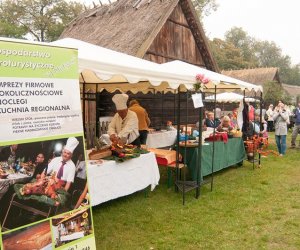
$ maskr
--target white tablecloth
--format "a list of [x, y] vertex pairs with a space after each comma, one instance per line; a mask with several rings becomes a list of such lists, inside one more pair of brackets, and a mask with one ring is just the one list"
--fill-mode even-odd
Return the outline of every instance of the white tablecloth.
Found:
[[84, 237], [84, 232], [77, 232], [67, 235], [61, 236], [61, 239], [59, 240], [63, 241], [67, 241], [74, 240]]
[[128, 160], [124, 162], [120, 163], [113, 161], [106, 161], [99, 165], [92, 165], [92, 161], [89, 161], [87, 170], [91, 203], [94, 206], [113, 199], [131, 194], [135, 192], [143, 189], [150, 185], [152, 191], [159, 182], [160, 176], [158, 167], [154, 153], [150, 152], [150, 153], [140, 155], [140, 157]]
[[9, 188], [9, 186], [14, 184], [17, 183], [23, 183], [28, 181], [32, 178], [29, 176], [24, 174], [18, 173], [16, 174], [11, 174], [5, 179], [0, 179], [0, 201], [2, 197], [5, 194]]
[[167, 147], [172, 145], [175, 143], [177, 134], [177, 130], [174, 130], [170, 131], [162, 131], [150, 133], [148, 133], [146, 144], [149, 148], [158, 148]]

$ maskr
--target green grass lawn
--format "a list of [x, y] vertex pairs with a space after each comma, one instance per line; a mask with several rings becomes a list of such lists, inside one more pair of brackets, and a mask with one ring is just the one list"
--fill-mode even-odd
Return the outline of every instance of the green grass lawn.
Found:
[[[168, 190], [166, 183], [166, 169], [161, 169], [161, 180], [159, 186], [145, 198], [143, 192], [138, 192], [132, 195], [109, 202], [93, 208], [93, 214], [97, 249], [232, 249], [300, 249], [300, 149], [288, 149], [286, 157], [278, 157], [271, 155], [262, 159], [262, 167], [253, 170], [251, 162], [244, 162], [244, 167], [233, 167], [215, 175], [213, 192], [210, 191], [210, 184], [201, 188], [201, 196], [198, 200], [194, 198], [194, 190], [187, 194], [186, 205], [183, 207], [181, 193], [175, 193], [173, 189]], [[275, 150], [273, 134], [270, 134], [271, 148]], [[290, 145], [290, 138], [287, 143]]]

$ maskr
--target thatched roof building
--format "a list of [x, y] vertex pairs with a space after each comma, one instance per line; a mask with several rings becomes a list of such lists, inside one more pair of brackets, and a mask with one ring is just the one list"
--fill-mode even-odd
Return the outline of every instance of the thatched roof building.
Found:
[[174, 60], [179, 60], [203, 67], [213, 71], [219, 71], [213, 58], [204, 32], [191, 0], [119, 0], [108, 5], [99, 6], [87, 11], [71, 22], [61, 35], [61, 38], [70, 37], [141, 58], [159, 63], [162, 63]]
[[228, 76], [232, 77], [251, 83], [259, 85], [263, 85], [264, 83], [271, 82], [276, 82], [280, 83], [279, 72], [278, 68], [274, 67], [269, 67], [271, 68], [255, 68], [251, 69], [231, 70], [223, 70], [221, 73]]
[[283, 89], [291, 96], [293, 104], [294, 103], [296, 103], [299, 99], [300, 101], [300, 86], [294, 85], [282, 84]]

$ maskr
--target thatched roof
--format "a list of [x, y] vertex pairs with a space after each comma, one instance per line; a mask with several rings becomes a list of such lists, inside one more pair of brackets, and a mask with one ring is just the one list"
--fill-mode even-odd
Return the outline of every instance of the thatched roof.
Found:
[[77, 39], [127, 54], [143, 58], [151, 44], [178, 4], [180, 4], [186, 18], [187, 23], [193, 34], [198, 48], [203, 56], [206, 68], [217, 71], [217, 66], [211, 54], [205, 34], [193, 6], [190, 0], [119, 0], [108, 5], [99, 6], [85, 12], [71, 22], [63, 32], [60, 38], [64, 38], [69, 37]]
[[262, 84], [273, 81], [280, 83], [278, 68], [274, 67], [270, 67], [272, 68], [255, 68], [251, 69], [233, 70], [223, 70], [221, 73], [225, 75], [239, 79], [250, 83], [262, 85]]
[[283, 89], [291, 96], [295, 98], [298, 98], [296, 97], [300, 96], [300, 86], [294, 85], [282, 84]]

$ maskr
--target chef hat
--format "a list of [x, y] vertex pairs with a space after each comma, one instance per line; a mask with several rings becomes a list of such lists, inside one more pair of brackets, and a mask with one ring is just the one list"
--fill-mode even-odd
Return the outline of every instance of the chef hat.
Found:
[[126, 94], [115, 94], [112, 98], [112, 100], [115, 104], [117, 110], [122, 110], [127, 109], [127, 105], [128, 95]]
[[69, 138], [68, 138], [67, 142], [64, 148], [65, 149], [71, 152], [72, 154], [73, 152], [77, 146], [78, 146], [79, 142], [75, 137], [71, 137]]

